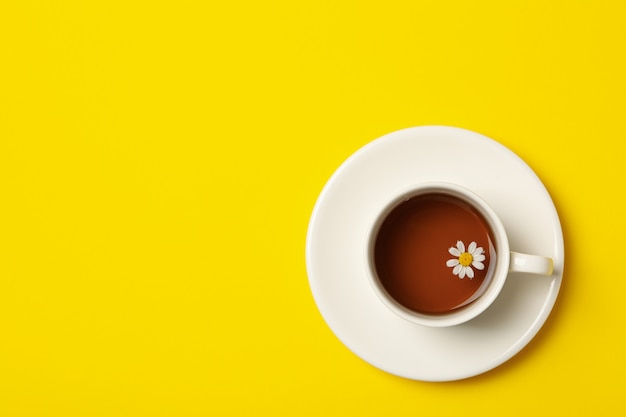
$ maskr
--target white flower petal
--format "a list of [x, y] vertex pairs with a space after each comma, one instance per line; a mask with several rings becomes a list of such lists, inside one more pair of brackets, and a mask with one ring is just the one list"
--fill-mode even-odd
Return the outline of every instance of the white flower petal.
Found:
[[446, 264], [449, 267], [453, 267], [459, 264], [459, 260], [457, 259], [451, 259], [447, 261]]
[[473, 258], [475, 261], [479, 261], [480, 262], [486, 260], [485, 255], [481, 254], [477, 254], [479, 255], [474, 255]]
[[455, 266], [452, 272], [453, 272], [454, 275], [458, 275], [461, 271], [463, 268], [463, 266], [459, 264]]
[[457, 240], [457, 248], [461, 253], [465, 252], [465, 246], [463, 242], [459, 240], [458, 242]]
[[464, 278], [466, 273], [467, 267], [462, 267], [459, 273], [459, 278], [463, 279]]
[[472, 241], [469, 245], [469, 246], [467, 250], [470, 254], [473, 254], [476, 249], [477, 245], [475, 241]]
[[466, 269], [467, 276], [471, 279], [474, 277], [474, 272], [472, 268], [468, 267]]
[[479, 247], [471, 254], [474, 255], [479, 255], [483, 253], [484, 251], [485, 250], [481, 247]]
[[452, 255], [458, 257], [462, 254], [461, 253], [457, 248], [453, 247], [452, 247], [447, 251]]
[[473, 263], [472, 261], [472, 266], [477, 269], [479, 270], [483, 270], [485, 267], [483, 263], [478, 261], [474, 261]]

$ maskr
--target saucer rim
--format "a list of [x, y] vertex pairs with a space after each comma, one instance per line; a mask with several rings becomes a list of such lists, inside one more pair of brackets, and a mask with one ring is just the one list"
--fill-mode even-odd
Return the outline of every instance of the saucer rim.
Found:
[[[306, 266], [310, 288], [312, 292], [317, 306], [327, 324], [340, 341], [359, 357], [372, 365], [389, 373], [410, 379], [428, 381], [447, 381], [463, 379], [484, 373], [504, 363], [521, 351], [536, 335], [545, 323], [556, 303], [562, 282], [564, 261], [564, 244], [561, 223], [555, 206], [543, 183], [536, 174], [521, 158], [508, 148], [493, 139], [476, 132], [451, 126], [431, 125], [413, 127], [392, 132], [372, 141], [359, 149], [344, 161], [328, 180], [317, 199], [310, 218], [306, 239]], [[378, 146], [390, 146], [394, 138], [412, 136], [426, 141], [431, 134], [447, 136], [457, 139], [470, 139], [489, 147], [499, 148], [498, 152], [503, 152], [513, 161], [517, 161], [516, 169], [522, 169], [526, 176], [525, 180], [533, 178], [535, 182], [533, 186], [538, 192], [542, 190], [551, 206], [552, 212], [545, 215], [553, 217], [554, 238], [555, 268], [554, 276], [541, 308], [536, 314], [532, 324], [514, 344], [482, 365], [463, 372], [459, 370], [454, 376], [449, 375], [422, 377], [410, 372], [404, 373], [385, 369], [384, 365], [361, 353], [363, 346], [355, 346], [351, 338], [341, 334], [340, 326], [331, 313], [332, 307], [326, 306], [321, 294], [323, 290], [315, 278], [314, 261], [312, 251], [315, 227], [319, 224], [320, 206], [325, 203], [328, 194], [336, 182], [341, 179], [347, 169], [364, 154], [372, 151]], [[411, 323], [411, 325], [421, 327], [419, 324]], [[404, 320], [398, 316], [396, 320]], [[490, 314], [487, 310], [484, 314]], [[466, 183], [461, 185], [467, 187]]]

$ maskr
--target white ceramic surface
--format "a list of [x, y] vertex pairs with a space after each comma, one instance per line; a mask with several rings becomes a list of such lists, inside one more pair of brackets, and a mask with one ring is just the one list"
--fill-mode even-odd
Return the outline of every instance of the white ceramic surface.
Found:
[[[504, 146], [480, 134], [457, 128], [438, 126], [424, 126], [397, 131], [372, 142], [355, 153], [331, 177], [318, 199], [311, 218], [307, 238], [306, 257], [310, 286], [318, 308], [331, 329], [348, 348], [370, 364], [395, 375], [418, 380], [443, 381], [467, 378], [487, 371], [505, 362], [529, 343], [543, 325], [554, 305], [562, 281], [564, 250], [560, 222], [552, 200], [540, 180], [522, 160]], [[517, 251], [551, 257], [554, 261], [554, 271], [551, 277], [512, 272], [495, 302], [483, 313], [469, 322], [447, 328], [432, 328], [408, 322], [389, 310], [374, 293], [367, 279], [367, 265], [363, 253], [371, 218], [377, 215], [376, 211], [400, 192], [419, 182], [452, 182], [472, 190], [486, 201], [498, 214], [507, 232], [511, 248]]]

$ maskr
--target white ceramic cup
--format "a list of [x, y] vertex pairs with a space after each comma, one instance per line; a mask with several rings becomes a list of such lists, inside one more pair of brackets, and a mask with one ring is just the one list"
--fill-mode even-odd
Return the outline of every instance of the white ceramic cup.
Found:
[[[434, 327], [454, 326], [468, 321], [476, 317], [488, 308], [500, 294], [509, 273], [513, 271], [543, 275], [552, 275], [553, 269], [553, 259], [546, 257], [520, 253], [511, 251], [505, 228], [495, 211], [481, 198], [473, 192], [456, 184], [441, 182], [429, 182], [415, 185], [409, 189], [399, 193], [379, 210], [379, 215], [372, 220], [367, 241], [366, 253], [368, 277], [372, 288], [378, 297], [388, 308], [399, 316], [416, 324]], [[388, 214], [403, 201], [423, 194], [442, 194], [457, 198], [468, 204], [481, 215], [488, 225], [492, 233], [494, 250], [497, 255], [488, 266], [488, 275], [480, 291], [471, 302], [464, 306], [442, 314], [424, 314], [408, 309], [389, 295], [379, 280], [376, 271], [376, 266], [374, 260], [374, 248], [379, 229]]]

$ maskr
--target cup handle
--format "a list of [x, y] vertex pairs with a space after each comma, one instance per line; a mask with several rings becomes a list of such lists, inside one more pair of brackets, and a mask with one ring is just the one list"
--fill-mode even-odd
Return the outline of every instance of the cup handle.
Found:
[[520, 272], [531, 273], [550, 276], [553, 272], [554, 267], [553, 259], [551, 258], [541, 256], [525, 254], [511, 251], [510, 256], [509, 272]]

